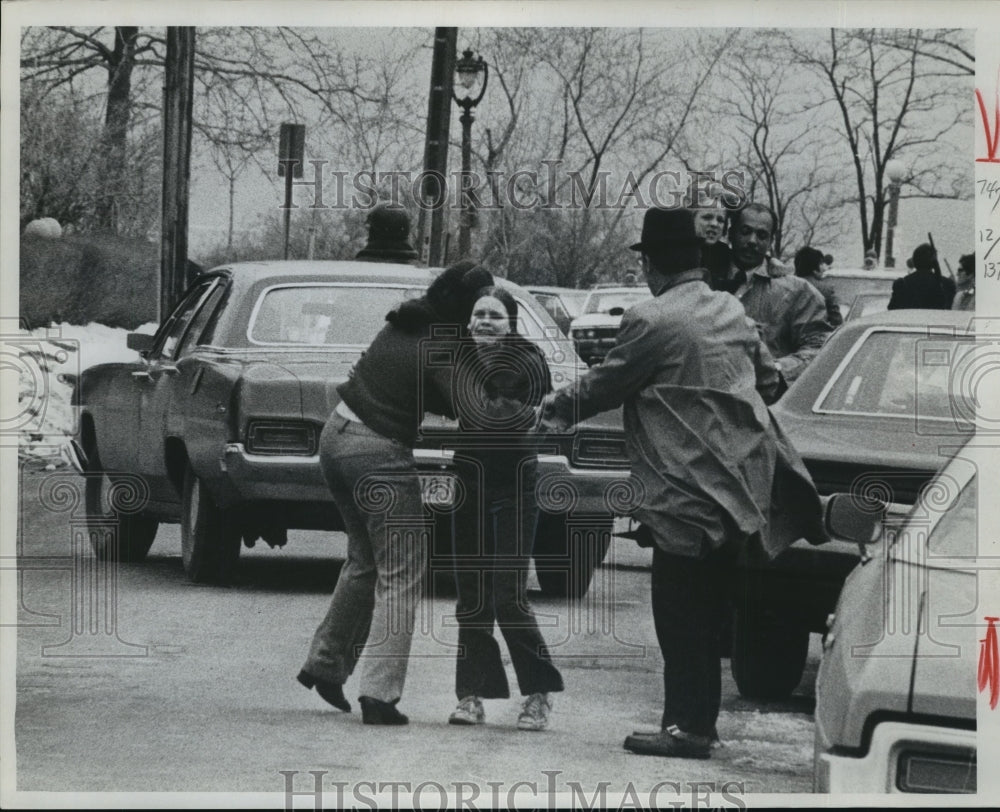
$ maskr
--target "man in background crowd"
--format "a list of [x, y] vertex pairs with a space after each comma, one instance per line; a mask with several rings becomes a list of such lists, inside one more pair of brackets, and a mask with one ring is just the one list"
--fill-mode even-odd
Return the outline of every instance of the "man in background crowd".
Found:
[[727, 278], [714, 286], [733, 293], [743, 304], [747, 315], [757, 323], [767, 347], [776, 360], [786, 383], [794, 381], [818, 352], [833, 329], [827, 320], [827, 307], [822, 295], [805, 280], [788, 273], [787, 269], [767, 257], [776, 225], [776, 216], [766, 205], [751, 202], [743, 209], [731, 212], [729, 238], [731, 249], [731, 261]]

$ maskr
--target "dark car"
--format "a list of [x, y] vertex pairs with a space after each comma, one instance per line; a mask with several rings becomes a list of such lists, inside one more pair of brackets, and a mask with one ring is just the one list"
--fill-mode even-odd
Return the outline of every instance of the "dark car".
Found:
[[[76, 458], [87, 473], [86, 503], [95, 531], [90, 537], [98, 557], [140, 561], [149, 550], [159, 522], [181, 522], [183, 567], [194, 581], [224, 581], [230, 578], [243, 545], [261, 538], [273, 545], [285, 544], [287, 529], [342, 529], [341, 521], [320, 471], [317, 449], [320, 431], [338, 399], [335, 389], [384, 323], [384, 315], [402, 300], [422, 295], [435, 272], [410, 266], [359, 262], [259, 262], [221, 267], [200, 276], [154, 335], [130, 334], [129, 347], [139, 352], [134, 362], [98, 365], [82, 373], [73, 397], [79, 409], [80, 441], [75, 444]], [[541, 449], [537, 495], [542, 509], [533, 555], [539, 583], [547, 593], [583, 595], [610, 541], [615, 488], [629, 476], [619, 414], [608, 413], [580, 426], [574, 433], [547, 438]], [[421, 467], [426, 506], [436, 516], [434, 549], [446, 557], [448, 520], [456, 492], [450, 452], [442, 446], [453, 427], [441, 418], [426, 420], [415, 456]], [[567, 339], [561, 339], [548, 314], [524, 290], [501, 279], [520, 305], [520, 331], [545, 351], [556, 387], [571, 383], [583, 367]], [[117, 519], [118, 539], [106, 532], [109, 515]]]
[[[888, 529], [871, 547], [871, 557], [849, 574], [826, 634], [816, 688], [814, 790], [822, 793], [975, 793], [977, 789], [976, 675], [982, 614], [979, 598], [985, 585], [977, 585], [980, 546], [977, 542], [977, 475], [996, 458], [995, 443], [971, 441], [961, 448], [900, 526]], [[872, 541], [857, 516], [845, 515], [854, 524], [841, 534], [862, 543]], [[850, 501], [855, 513], [871, 515], [869, 507]], [[832, 533], [839, 533], [837, 523], [830, 522]]]
[[[963, 399], [952, 395], [956, 383], [969, 373], [976, 336], [966, 331], [968, 315], [949, 311], [901, 310], [846, 321], [771, 411], [801, 455], [821, 495], [845, 492], [890, 503], [893, 514], [907, 511], [947, 460], [946, 450], [972, 433], [974, 416]], [[769, 699], [785, 697], [799, 684], [805, 663], [810, 632], [823, 632], [846, 577], [859, 561], [857, 546], [835, 540], [816, 548], [800, 540], [769, 564], [752, 567], [734, 617], [732, 670], [743, 696]]]

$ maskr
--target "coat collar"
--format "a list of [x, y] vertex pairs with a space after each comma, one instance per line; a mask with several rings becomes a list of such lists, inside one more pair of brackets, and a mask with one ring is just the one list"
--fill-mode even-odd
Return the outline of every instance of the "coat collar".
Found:
[[669, 276], [663, 283], [658, 290], [654, 291], [654, 296], [659, 296], [670, 289], [684, 283], [696, 281], [704, 281], [705, 277], [705, 269], [697, 268]]

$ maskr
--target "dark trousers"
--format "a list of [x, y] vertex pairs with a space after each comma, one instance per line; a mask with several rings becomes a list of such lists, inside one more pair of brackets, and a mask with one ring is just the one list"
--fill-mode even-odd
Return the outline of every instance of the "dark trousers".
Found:
[[456, 613], [459, 629], [455, 688], [458, 699], [472, 695], [484, 698], [507, 698], [510, 693], [498, 642], [494, 636], [494, 625], [498, 625], [509, 650], [521, 695], [563, 691], [562, 677], [552, 661], [527, 598], [527, 575], [537, 516], [537, 507], [534, 502], [534, 470], [532, 466], [522, 472], [520, 487], [500, 492], [483, 482], [481, 469], [465, 471], [466, 501], [456, 515], [455, 552], [455, 570], [458, 595]]
[[661, 728], [676, 724], [684, 732], [709, 736], [714, 734], [721, 701], [721, 633], [725, 616], [731, 605], [730, 588], [736, 549], [732, 543], [701, 558], [668, 554], [654, 545], [652, 569], [652, 608], [655, 628], [663, 659], [664, 706]]

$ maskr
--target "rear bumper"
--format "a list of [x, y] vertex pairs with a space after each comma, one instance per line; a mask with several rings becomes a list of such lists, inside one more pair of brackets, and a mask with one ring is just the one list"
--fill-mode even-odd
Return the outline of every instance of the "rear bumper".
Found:
[[[907, 782], [900, 772], [900, 757], [906, 753], [968, 761], [971, 788], [956, 791], [975, 791], [976, 781], [974, 761], [976, 756], [976, 731], [892, 721], [879, 724], [874, 729], [870, 746], [865, 754], [858, 757], [817, 752], [814, 765], [814, 791], [828, 793], [906, 793], [919, 791], [905, 788]], [[944, 791], [928, 785], [923, 791]]]
[[[264, 455], [249, 454], [241, 443], [226, 444], [221, 462], [222, 484], [220, 497], [227, 505], [242, 502], [306, 502], [331, 503], [332, 498], [322, 475], [318, 456]], [[615, 495], [628, 481], [628, 471], [573, 468], [562, 455], [540, 455], [538, 469], [540, 507], [547, 512], [580, 515], [616, 515], [615, 505], [624, 506]], [[453, 453], [417, 448], [413, 455], [421, 471], [450, 470]]]

